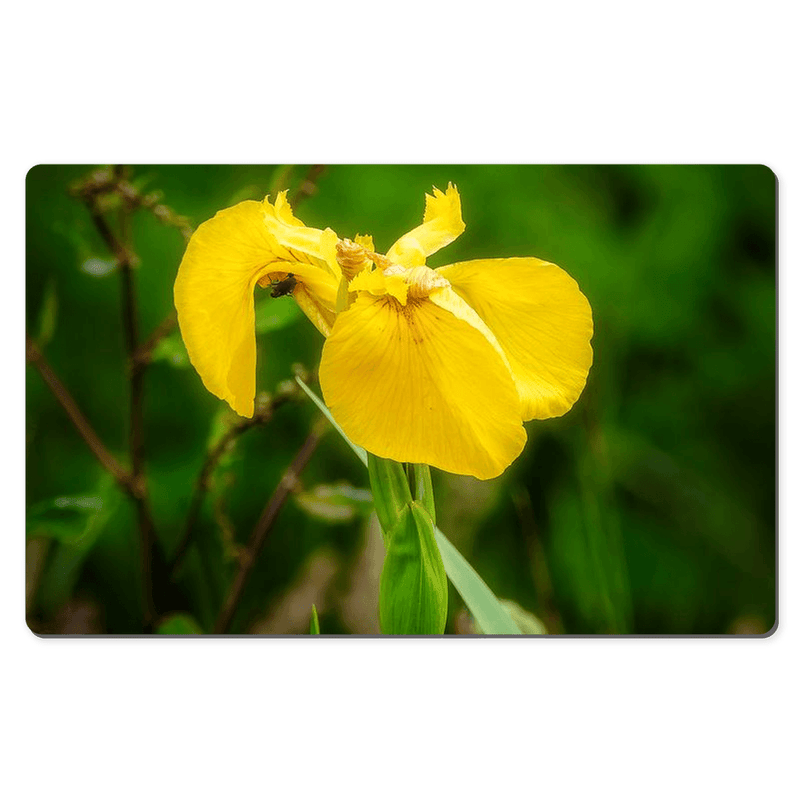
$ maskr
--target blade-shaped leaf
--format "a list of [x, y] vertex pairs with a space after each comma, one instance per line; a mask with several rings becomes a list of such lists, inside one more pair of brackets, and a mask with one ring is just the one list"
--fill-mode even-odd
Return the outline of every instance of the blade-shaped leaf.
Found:
[[387, 550], [380, 581], [379, 616], [382, 633], [393, 635], [438, 635], [443, 633], [447, 619], [447, 579], [440, 554], [435, 540], [433, 523], [424, 508], [414, 501], [403, 508], [388, 539]]
[[310, 625], [310, 635], [319, 635], [320, 631], [318, 615], [315, 605], [312, 604], [312, 613]]
[[429, 513], [434, 524], [436, 523], [436, 514], [432, 482], [429, 465], [425, 464], [414, 464], [415, 486], [414, 490], [415, 498], [426, 510]]
[[295, 380], [330, 422], [359, 458], [365, 466], [368, 466], [367, 454], [365, 450], [351, 442], [333, 418], [325, 404], [304, 382], [298, 375]]
[[483, 632], [487, 634], [521, 634], [520, 629], [506, 609], [474, 569], [437, 527], [435, 535], [447, 575], [460, 595]]
[[368, 467], [371, 487], [374, 500], [375, 510], [385, 537], [390, 533], [397, 523], [401, 512], [412, 500], [406, 476], [401, 463], [378, 457], [368, 452]]

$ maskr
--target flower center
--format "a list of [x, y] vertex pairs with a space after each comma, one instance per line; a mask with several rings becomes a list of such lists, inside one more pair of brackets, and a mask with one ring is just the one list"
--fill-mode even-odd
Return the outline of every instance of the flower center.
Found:
[[408, 299], [420, 299], [428, 297], [434, 290], [450, 287], [449, 281], [427, 266], [421, 266], [410, 268], [404, 268], [398, 265], [393, 265], [384, 270], [383, 276], [400, 275], [408, 286]]
[[408, 301], [415, 301], [426, 298], [435, 290], [450, 287], [450, 282], [426, 266], [407, 268], [393, 262], [385, 256], [374, 252], [346, 238], [337, 243], [337, 260], [350, 286], [350, 291], [366, 291], [376, 296], [388, 294], [394, 297], [403, 305]]

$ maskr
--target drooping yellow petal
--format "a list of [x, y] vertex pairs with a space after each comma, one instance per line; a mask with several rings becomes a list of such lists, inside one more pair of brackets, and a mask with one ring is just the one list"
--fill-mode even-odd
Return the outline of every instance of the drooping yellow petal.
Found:
[[[434, 290], [430, 295], [430, 301], [444, 310], [449, 312], [459, 319], [467, 323], [482, 333], [487, 340], [494, 348], [510, 373], [511, 368], [504, 351], [493, 333], [473, 309], [449, 286]], [[438, 271], [430, 271], [439, 278]]]
[[335, 302], [336, 283], [329, 271], [311, 263], [277, 260], [288, 254], [264, 224], [264, 205], [258, 202], [246, 201], [217, 213], [215, 217], [199, 226], [189, 242], [176, 278], [174, 296], [181, 333], [191, 361], [209, 391], [227, 402], [240, 416], [252, 416], [254, 407], [256, 355], [254, 304], [253, 292], [257, 281], [273, 272], [281, 274], [294, 273], [310, 291], [325, 301]]
[[591, 308], [574, 279], [556, 265], [534, 258], [510, 258], [463, 262], [435, 270], [450, 282], [454, 290], [473, 308], [494, 334], [507, 356], [522, 402], [523, 419], [544, 419], [565, 414], [579, 397], [585, 385], [593, 357], [590, 341], [593, 333]]
[[520, 453], [527, 438], [519, 414], [520, 402], [511, 374], [498, 352], [479, 330], [428, 300], [418, 300], [401, 307], [394, 299], [361, 294], [348, 310], [339, 314], [323, 349], [320, 378], [323, 395], [335, 419], [352, 441], [376, 455], [402, 462], [426, 463], [447, 471], [487, 479], [499, 475]]
[[277, 244], [264, 225], [262, 203], [246, 201], [217, 213], [215, 217], [199, 226], [190, 241], [180, 266], [174, 288], [174, 297], [181, 333], [191, 361], [209, 391], [227, 402], [240, 415], [250, 417], [253, 413], [255, 390], [255, 366], [256, 356], [253, 289], [265, 266], [274, 260]]
[[452, 242], [464, 231], [465, 227], [461, 214], [460, 196], [452, 182], [444, 193], [434, 187], [432, 195], [426, 195], [426, 206], [422, 224], [399, 239], [387, 253], [387, 259], [406, 268], [426, 264], [426, 258]]

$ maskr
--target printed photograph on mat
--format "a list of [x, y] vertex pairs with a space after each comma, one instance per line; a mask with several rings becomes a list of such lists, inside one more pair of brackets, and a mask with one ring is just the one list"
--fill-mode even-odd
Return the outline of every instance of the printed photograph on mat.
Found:
[[202, 165], [39, 165], [28, 171], [26, 188], [26, 621], [37, 635], [124, 635], [767, 636], [776, 628], [776, 176], [761, 165]]

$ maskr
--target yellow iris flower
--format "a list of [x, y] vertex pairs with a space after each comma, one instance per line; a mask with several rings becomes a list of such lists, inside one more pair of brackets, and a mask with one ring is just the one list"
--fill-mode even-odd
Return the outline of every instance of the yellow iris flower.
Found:
[[246, 201], [222, 211], [199, 227], [191, 239], [179, 269], [174, 292], [180, 328], [190, 358], [208, 390], [225, 401], [241, 416], [253, 416], [256, 366], [254, 288], [287, 279], [299, 306], [325, 338], [319, 374], [322, 394], [332, 414], [351, 441], [378, 456], [402, 462], [426, 463], [450, 472], [486, 479], [499, 475], [521, 452], [527, 438], [522, 421], [560, 416], [569, 410], [582, 392], [593, 359], [591, 306], [569, 274], [553, 264], [531, 257], [467, 261], [435, 269], [426, 266], [426, 258], [456, 239], [464, 230], [459, 193], [453, 185], [427, 196], [423, 223], [397, 241], [384, 256], [374, 252], [371, 237], [340, 240], [333, 231], [308, 228], [294, 216], [283, 192], [274, 203]]

